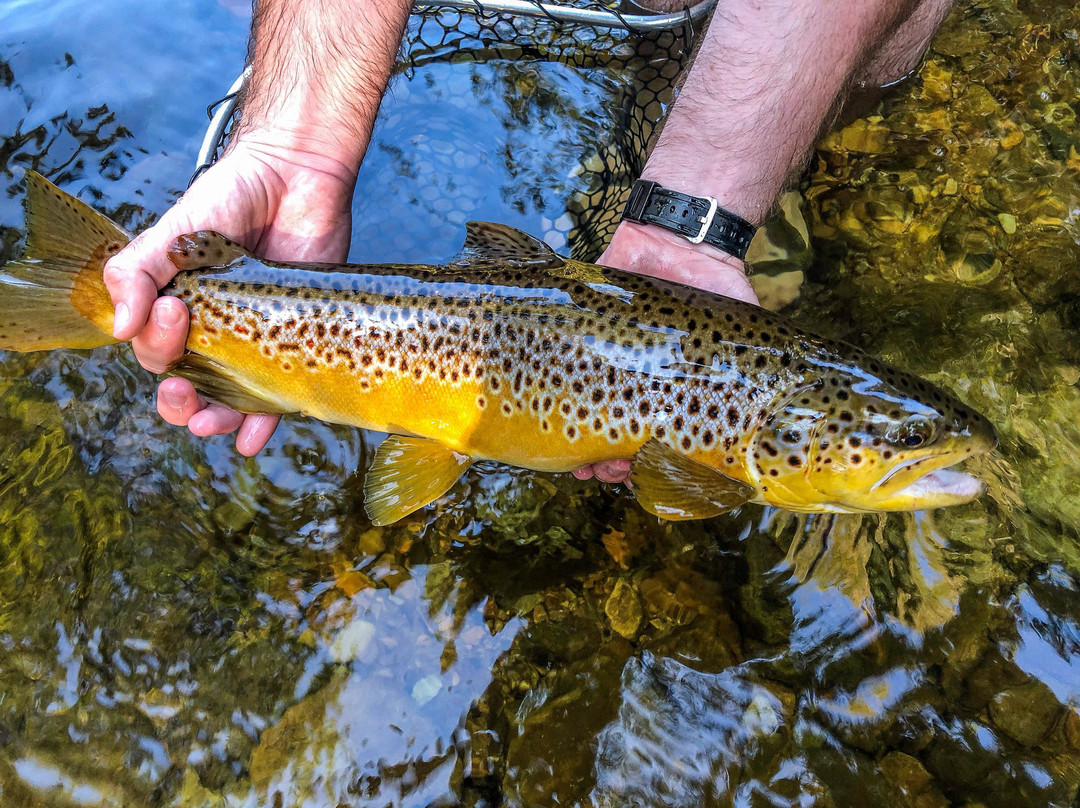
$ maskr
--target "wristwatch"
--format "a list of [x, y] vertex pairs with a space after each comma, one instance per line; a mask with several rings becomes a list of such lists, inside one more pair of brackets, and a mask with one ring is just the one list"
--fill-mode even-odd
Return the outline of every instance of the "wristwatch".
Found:
[[640, 223], [657, 225], [683, 236], [692, 243], [707, 243], [740, 259], [744, 257], [756, 230], [752, 225], [737, 215], [719, 207], [716, 199], [709, 197], [696, 197], [667, 189], [652, 181], [637, 179], [634, 184], [621, 218]]

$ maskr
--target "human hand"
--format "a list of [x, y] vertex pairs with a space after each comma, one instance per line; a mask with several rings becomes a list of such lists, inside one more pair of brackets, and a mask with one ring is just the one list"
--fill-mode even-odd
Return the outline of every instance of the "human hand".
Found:
[[[752, 303], [757, 303], [757, 298], [747, 278], [743, 261], [705, 244], [694, 245], [682, 237], [663, 229], [624, 221], [619, 225], [609, 245], [597, 263], [681, 283]], [[595, 477], [604, 482], [621, 482], [627, 478], [631, 463], [630, 459], [618, 459], [593, 464], [574, 471], [574, 476], [583, 480]]]
[[[176, 298], [157, 295], [176, 272], [165, 251], [177, 235], [213, 228], [269, 260], [341, 262], [347, 257], [351, 231], [351, 201], [356, 171], [316, 153], [250, 140], [236, 142], [219, 161], [209, 168], [154, 226], [145, 231], [108, 262], [103, 275], [115, 306], [114, 337], [131, 341], [138, 361], [150, 372], [162, 373], [183, 355], [189, 319], [186, 307]], [[157, 411], [168, 423], [188, 427], [194, 435], [205, 436], [237, 432], [236, 447], [243, 455], [254, 455], [264, 447], [276, 427], [280, 417], [262, 414], [243, 414], [201, 398], [188, 380], [177, 377], [164, 380], [158, 387]]]

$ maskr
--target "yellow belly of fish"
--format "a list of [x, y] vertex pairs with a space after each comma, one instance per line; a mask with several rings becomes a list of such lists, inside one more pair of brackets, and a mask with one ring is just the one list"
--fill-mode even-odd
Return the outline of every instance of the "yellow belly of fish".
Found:
[[[235, 371], [239, 379], [258, 392], [263, 399], [281, 404], [282, 408], [330, 422], [350, 425], [371, 430], [429, 438], [474, 459], [488, 459], [541, 471], [569, 471], [597, 461], [631, 457], [651, 435], [647, 425], [636, 439], [611, 438], [607, 431], [606, 406], [588, 408], [588, 416], [582, 420], [564, 417], [556, 404], [549, 413], [534, 412], [524, 400], [495, 394], [481, 381], [472, 377], [454, 382], [428, 373], [418, 381], [412, 373], [381, 367], [381, 378], [372, 369], [348, 368], [348, 360], [314, 358], [315, 352], [304, 350], [265, 356], [260, 347], [228, 330], [209, 335], [194, 321], [187, 347]], [[499, 389], [509, 391], [512, 385], [505, 379]], [[603, 426], [599, 431], [592, 427], [598, 416]]]

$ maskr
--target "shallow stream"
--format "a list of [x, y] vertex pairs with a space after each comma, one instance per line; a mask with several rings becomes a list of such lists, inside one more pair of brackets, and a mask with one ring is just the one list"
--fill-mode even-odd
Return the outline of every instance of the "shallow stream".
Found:
[[[774, 227], [757, 278], [764, 295], [816, 330], [848, 340], [949, 388], [996, 423], [1000, 448], [977, 468], [991, 490], [974, 504], [917, 515], [799, 519], [757, 506], [705, 522], [661, 525], [617, 487], [495, 467], [474, 470], [439, 503], [390, 528], [372, 528], [361, 509], [363, 471], [376, 435], [289, 418], [258, 459], [240, 459], [227, 439], [200, 440], [160, 422], [153, 407], [154, 382], [126, 348], [0, 356], [0, 800], [2, 806], [903, 806], [1076, 806], [1080, 790], [1080, 12], [1069, 2], [960, 2], [921, 69], [871, 114], [826, 137], [801, 186], [802, 214]], [[250, 10], [239, 0], [151, 4], [122, 1], [28, 0], [0, 5], [0, 262], [22, 249], [21, 169], [33, 167], [135, 230], [154, 220], [186, 186], [205, 124], [204, 110], [241, 71]], [[353, 258], [422, 262], [455, 253], [467, 218], [501, 221], [541, 235], [562, 249], [595, 178], [579, 166], [609, 165], [612, 122], [624, 101], [626, 43], [597, 39], [597, 65], [580, 70], [514, 47], [478, 59], [453, 57], [453, 38], [413, 20], [411, 52], [425, 54], [394, 80], [357, 190]]]

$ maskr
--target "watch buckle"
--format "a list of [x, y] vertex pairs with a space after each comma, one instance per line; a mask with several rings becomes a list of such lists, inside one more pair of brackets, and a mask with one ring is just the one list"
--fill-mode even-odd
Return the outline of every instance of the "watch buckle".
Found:
[[711, 197], [701, 197], [709, 202], [709, 208], [705, 215], [696, 218], [702, 225], [701, 229], [696, 236], [685, 236], [690, 243], [698, 244], [703, 242], [712, 223], [718, 208], [718, 203], [716, 199]]

